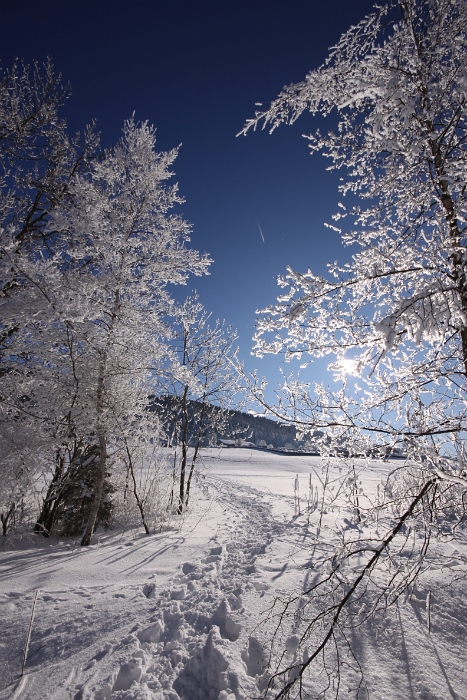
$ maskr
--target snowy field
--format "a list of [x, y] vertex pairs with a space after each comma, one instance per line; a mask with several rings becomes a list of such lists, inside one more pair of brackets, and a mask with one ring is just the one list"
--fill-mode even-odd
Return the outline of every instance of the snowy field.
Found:
[[[108, 698], [131, 700], [237, 700], [259, 698], [264, 691], [263, 672], [274, 622], [268, 612], [273, 601], [304, 590], [330, 555], [347, 513], [332, 508], [321, 511], [320, 458], [287, 456], [243, 449], [206, 450], [203, 457], [207, 477], [195, 490], [191, 511], [178, 527], [148, 537], [137, 531], [103, 533], [90, 548], [75, 548], [68, 543], [39, 538], [0, 553], [0, 614], [3, 628], [0, 640], [0, 700], [103, 700]], [[339, 696], [387, 700], [467, 698], [467, 550], [461, 541], [443, 544], [443, 567], [430, 569], [429, 561], [412, 595], [393, 609], [377, 630], [370, 622], [355, 629], [351, 645], [363, 670], [365, 681], [356, 692], [351, 672], [343, 668]], [[365, 495], [372, 499], [380, 482], [395, 463], [372, 462], [359, 473]], [[24, 678], [19, 677], [34, 594], [39, 589]], [[281, 630], [278, 642], [293, 656], [293, 628]], [[301, 515], [295, 513], [294, 480], [299, 474]], [[339, 473], [337, 459], [330, 469], [330, 490]], [[427, 627], [427, 592], [431, 597], [431, 633]], [[323, 697], [309, 688], [307, 697]]]

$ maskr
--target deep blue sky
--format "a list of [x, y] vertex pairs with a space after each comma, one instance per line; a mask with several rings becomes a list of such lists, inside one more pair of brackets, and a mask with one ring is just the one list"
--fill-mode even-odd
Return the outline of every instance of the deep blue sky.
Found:
[[[192, 247], [210, 253], [214, 260], [209, 278], [191, 280], [188, 287], [197, 289], [206, 308], [239, 330], [241, 353], [249, 370], [256, 366], [275, 382], [273, 368], [279, 359], [258, 361], [250, 356], [255, 310], [274, 302], [278, 290], [275, 279], [287, 266], [324, 273], [327, 262], [345, 256], [337, 235], [322, 225], [330, 220], [338, 201], [336, 177], [326, 172], [326, 161], [320, 156], [310, 157], [303, 134], [310, 130], [311, 117], [302, 118], [292, 127], [284, 126], [270, 135], [260, 131], [236, 138], [246, 119], [254, 115], [255, 101], [268, 105], [284, 85], [302, 80], [308, 71], [319, 66], [341, 33], [371, 10], [372, 0], [132, 0], [58, 0], [17, 0], [4, 4], [0, 29], [0, 59], [2, 68], [10, 67], [15, 57], [43, 61], [49, 54], [65, 81], [71, 81], [72, 95], [63, 112], [73, 132], [95, 118], [105, 146], [118, 140], [123, 122], [134, 112], [137, 119], [147, 119], [157, 127], [159, 151], [183, 144], [174, 168], [181, 194], [186, 198], [182, 213], [193, 225]], [[309, 376], [314, 379], [324, 366], [319, 363]], [[266, 243], [262, 243], [257, 221], [261, 226]]]

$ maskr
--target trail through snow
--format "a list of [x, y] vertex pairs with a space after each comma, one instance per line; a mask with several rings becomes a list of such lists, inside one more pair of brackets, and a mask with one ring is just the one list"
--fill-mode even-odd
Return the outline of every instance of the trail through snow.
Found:
[[[273, 623], [267, 613], [273, 601], [305, 588], [328, 557], [335, 534], [336, 514], [324, 512], [321, 530], [317, 538], [317, 512], [307, 513], [305, 497], [310, 472], [317, 487], [318, 458], [284, 456], [245, 450], [207, 450], [204, 457], [208, 472], [205, 488], [198, 488], [196, 502], [180, 528], [148, 537], [135, 532], [121, 535], [105, 534], [89, 549], [74, 549], [64, 543], [37, 541], [0, 554], [0, 612], [3, 623], [0, 641], [0, 699], [42, 700], [248, 700], [261, 697], [267, 682], [266, 666]], [[352, 642], [364, 670], [366, 682], [358, 697], [390, 700], [467, 698], [465, 662], [467, 606], [465, 578], [467, 551], [447, 545], [446, 570], [459, 572], [458, 581], [446, 590], [443, 571], [427, 571], [411, 598], [378, 632], [368, 624], [356, 630]], [[40, 589], [24, 678], [19, 678], [23, 648], [35, 590]], [[373, 463], [365, 472], [365, 489], [373, 492], [387, 465]], [[298, 473], [302, 491], [302, 515], [294, 515], [294, 478]], [[293, 628], [285, 631], [279, 641], [290, 655], [294, 652]], [[429, 589], [432, 600], [432, 633], [428, 635], [426, 623], [426, 596]]]

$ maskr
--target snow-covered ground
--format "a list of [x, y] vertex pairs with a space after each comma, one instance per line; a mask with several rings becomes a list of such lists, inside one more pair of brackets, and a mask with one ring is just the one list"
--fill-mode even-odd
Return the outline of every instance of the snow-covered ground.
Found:
[[[273, 601], [303, 590], [331, 553], [338, 515], [334, 511], [324, 512], [319, 538], [316, 531], [321, 508], [306, 510], [311, 472], [314, 499], [320, 495], [319, 458], [281, 455], [245, 449], [205, 450], [206, 480], [196, 487], [191, 511], [178, 528], [147, 537], [139, 531], [104, 533], [90, 548], [74, 548], [68, 543], [38, 539], [0, 553], [0, 618], [3, 624], [0, 639], [0, 699], [49, 700], [179, 700], [235, 700], [259, 698], [264, 690], [263, 675], [273, 623], [266, 614]], [[368, 623], [356, 629], [351, 643], [366, 677], [358, 697], [387, 700], [467, 698], [467, 581], [467, 550], [460, 541], [445, 544], [443, 567], [425, 571], [411, 597], [377, 630]], [[371, 462], [360, 475], [364, 491], [370, 496], [391, 465]], [[19, 677], [34, 594], [39, 589], [24, 678]], [[300, 475], [301, 516], [294, 511], [294, 479]], [[355, 692], [344, 671], [340, 697], [355, 697]], [[293, 653], [293, 630], [284, 629], [280, 642]], [[431, 596], [431, 634], [427, 632], [426, 601], [428, 590]], [[331, 470], [331, 479], [339, 476], [337, 459]]]

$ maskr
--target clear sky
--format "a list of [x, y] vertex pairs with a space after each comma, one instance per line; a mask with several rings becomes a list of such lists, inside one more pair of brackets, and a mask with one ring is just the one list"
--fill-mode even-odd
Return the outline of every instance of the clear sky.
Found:
[[[8, 68], [15, 58], [44, 61], [49, 54], [57, 69], [72, 86], [72, 96], [62, 112], [74, 132], [95, 118], [105, 146], [118, 140], [123, 122], [135, 112], [137, 120], [148, 120], [157, 127], [158, 151], [182, 144], [174, 169], [184, 199], [183, 214], [193, 225], [192, 246], [214, 258], [210, 277], [190, 280], [189, 289], [197, 289], [206, 309], [238, 329], [242, 356], [248, 369], [257, 368], [275, 383], [279, 358], [260, 361], [249, 356], [256, 310], [274, 302], [277, 294], [276, 278], [287, 266], [324, 273], [326, 263], [350, 255], [342, 249], [338, 235], [322, 225], [335, 212], [338, 199], [336, 176], [326, 172], [326, 161], [320, 156], [310, 156], [302, 134], [310, 130], [311, 116], [302, 117], [293, 127], [283, 126], [271, 135], [260, 131], [236, 138], [246, 119], [254, 115], [256, 101], [268, 105], [284, 85], [302, 80], [308, 71], [319, 66], [342, 33], [371, 10], [373, 2], [366, 0], [128, 0], [17, 0], [3, 4], [0, 28], [0, 66]], [[310, 378], [322, 378], [323, 362], [310, 368]]]

